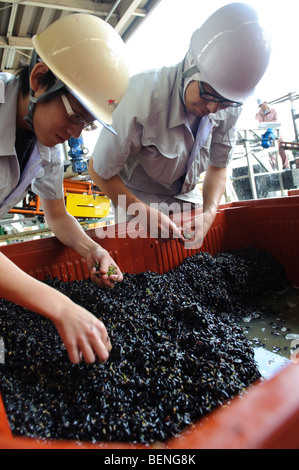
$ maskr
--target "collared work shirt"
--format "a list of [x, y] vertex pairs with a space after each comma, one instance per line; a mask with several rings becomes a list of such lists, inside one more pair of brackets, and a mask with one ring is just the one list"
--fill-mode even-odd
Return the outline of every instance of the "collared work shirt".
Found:
[[58, 147], [49, 148], [44, 146], [37, 140], [33, 147], [28, 161], [21, 175], [19, 163], [15, 150], [16, 123], [17, 103], [19, 91], [19, 79], [10, 74], [0, 73], [0, 80], [4, 87], [3, 101], [0, 105], [0, 219], [11, 209], [27, 195], [30, 186], [36, 194], [45, 199], [59, 199], [63, 197], [63, 167], [61, 154]]
[[241, 112], [240, 108], [228, 108], [217, 113], [209, 115], [200, 131], [204, 133], [207, 125], [209, 129], [196, 158], [190, 164], [189, 158], [195, 143], [194, 137], [188, 122], [188, 115], [180, 98], [180, 90], [183, 63], [179, 65], [141, 73], [131, 78], [128, 90], [113, 114], [113, 125], [117, 133], [117, 137], [103, 129], [93, 152], [94, 169], [103, 179], [108, 179], [118, 174], [131, 192], [146, 203], [170, 202], [180, 199], [192, 202], [199, 202], [196, 186], [202, 172], [206, 171], [209, 164], [222, 168], [227, 166], [231, 160], [235, 139], [235, 124]]
[[264, 111], [260, 109], [256, 115], [256, 119], [260, 122], [276, 122], [277, 120], [277, 111], [273, 108], [268, 108], [265, 113]]

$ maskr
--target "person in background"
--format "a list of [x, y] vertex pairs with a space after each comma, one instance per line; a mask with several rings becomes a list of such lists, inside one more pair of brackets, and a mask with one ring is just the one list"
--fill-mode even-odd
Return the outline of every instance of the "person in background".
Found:
[[[142, 226], [151, 234], [153, 220], [157, 221], [159, 238], [177, 238], [184, 244], [199, 243], [205, 236], [213, 222], [226, 185], [226, 170], [231, 160], [235, 142], [235, 128], [244, 100], [253, 93], [255, 87], [262, 77], [268, 65], [271, 48], [270, 38], [264, 30], [254, 9], [244, 3], [234, 3], [221, 8], [211, 15], [201, 27], [192, 34], [190, 49], [181, 63], [158, 70], [145, 71], [132, 77], [127, 91], [120, 105], [114, 112], [114, 121], [117, 137], [113, 140], [105, 129], [101, 132], [90, 161], [89, 172], [92, 179], [113, 202], [117, 213], [118, 221], [130, 220], [133, 216], [138, 218]], [[190, 211], [199, 204], [203, 211], [179, 227], [173, 223], [170, 208], [173, 212]], [[205, 173], [202, 198], [197, 186], [201, 173]]]
[[259, 108], [258, 112], [255, 117], [259, 122], [277, 122], [277, 112], [274, 108], [270, 108], [267, 102], [260, 99], [258, 99], [257, 102]]
[[[277, 116], [277, 112], [274, 108], [270, 108], [267, 102], [260, 99], [258, 99], [257, 102], [259, 109], [257, 113], [256, 114], [255, 119], [257, 119], [259, 123], [268, 122], [277, 122], [278, 120]], [[281, 144], [283, 141], [281, 134], [278, 140], [278, 148], [279, 152], [282, 162], [282, 168], [285, 169], [289, 169], [289, 161], [287, 155], [285, 151], [282, 147]]]
[[[120, 101], [127, 87], [129, 76], [125, 58], [123, 41], [111, 26], [93, 15], [76, 14], [65, 17], [52, 24], [41, 34], [33, 37], [34, 50], [30, 66], [24, 66], [14, 75], [1, 73], [0, 125], [0, 218], [25, 197], [29, 187], [40, 196], [45, 217], [51, 229], [61, 242], [77, 251], [86, 261], [91, 271], [91, 278], [101, 286], [112, 287], [114, 282], [122, 280], [122, 274], [107, 252], [87, 236], [77, 221], [65, 209], [63, 189], [63, 162], [57, 144], [61, 144], [72, 137], [79, 137], [83, 129], [98, 121], [113, 133], [110, 100], [114, 100], [115, 105]], [[79, 363], [83, 356], [87, 363], [92, 363], [98, 358], [103, 361], [107, 360], [111, 346], [105, 326], [96, 317], [61, 293], [28, 275], [0, 252], [0, 287], [2, 297], [31, 310], [52, 320], [65, 344], [71, 363]], [[117, 268], [117, 274], [109, 278], [107, 272], [110, 264]], [[92, 267], [97, 261], [101, 267], [98, 276]]]

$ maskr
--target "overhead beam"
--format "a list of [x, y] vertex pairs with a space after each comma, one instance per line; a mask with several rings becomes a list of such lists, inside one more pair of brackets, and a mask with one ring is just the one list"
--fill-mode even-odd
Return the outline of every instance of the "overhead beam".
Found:
[[138, 8], [141, 3], [141, 0], [135, 0], [131, 1], [125, 0], [120, 4], [119, 11], [120, 17], [118, 22], [115, 27], [115, 30], [121, 34], [123, 28], [126, 24], [132, 15], [134, 15], [135, 10]]
[[54, 21], [60, 17], [67, 15], [73, 12], [80, 13], [86, 13], [95, 15], [110, 23], [123, 38], [125, 42], [129, 38], [145, 19], [149, 13], [161, 0], [118, 0], [108, 3], [108, 0], [104, 0], [104, 3], [94, 0], [0, 0], [0, 12], [4, 9], [9, 12], [9, 19], [6, 34], [2, 31], [3, 36], [0, 36], [0, 70], [3, 71], [17, 67], [20, 60], [19, 56], [25, 56], [27, 62], [33, 49], [33, 44], [30, 36], [33, 34], [38, 34]]
[[[14, 24], [18, 6], [16, 5], [12, 5], [10, 9], [10, 13], [9, 22], [7, 30], [6, 37], [8, 38], [12, 35]], [[7, 48], [5, 48], [2, 55], [1, 68], [1, 70], [4, 70], [6, 66], [9, 53], [9, 49]], [[9, 68], [11, 66], [10, 62], [9, 64]]]
[[[77, 12], [94, 14], [105, 17], [111, 9], [111, 4], [107, 3], [100, 3], [94, 2], [90, 0], [55, 0], [55, 2], [52, 0], [25, 0], [20, 2], [20, 0], [0, 0], [0, 3], [4, 3], [13, 5], [32, 6], [36, 7], [56, 9], [72, 11], [73, 12]], [[117, 17], [119, 15], [114, 15]]]
[[8, 44], [11, 48], [12, 47], [19, 49], [33, 49], [33, 45], [32, 40], [31, 38], [21, 37], [17, 37], [13, 36], [9, 38], [8, 39]]
[[4, 37], [5, 36], [0, 36], [0, 48], [13, 47], [13, 48], [24, 49], [29, 49], [27, 50], [33, 49], [33, 45], [32, 40], [31, 38], [21, 37], [12, 36], [8, 38]]

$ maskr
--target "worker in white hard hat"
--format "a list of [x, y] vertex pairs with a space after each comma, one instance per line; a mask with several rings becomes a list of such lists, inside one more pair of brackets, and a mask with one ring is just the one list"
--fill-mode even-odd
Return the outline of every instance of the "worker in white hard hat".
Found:
[[[199, 202], [203, 208], [198, 231], [203, 239], [213, 221], [226, 184], [226, 169], [231, 159], [235, 141], [235, 126], [245, 99], [251, 95], [267, 68], [271, 49], [269, 37], [261, 25], [257, 13], [250, 6], [240, 3], [234, 3], [219, 9], [193, 34], [189, 51], [183, 61], [177, 65], [138, 74], [131, 78], [128, 89], [120, 105], [114, 112], [114, 125], [117, 132], [117, 138], [113, 140], [105, 129], [101, 132], [90, 162], [89, 169], [92, 179], [104, 191], [117, 207], [118, 216], [125, 212], [127, 218], [138, 215], [141, 224], [151, 233], [150, 220], [159, 220], [159, 233], [179, 238], [184, 243], [189, 239], [185, 237], [186, 227], [176, 227], [169, 216], [169, 207], [182, 210]], [[203, 200], [197, 188], [200, 176], [204, 171]], [[194, 231], [193, 238], [198, 241], [198, 236]]]
[[[29, 188], [40, 197], [45, 217], [51, 229], [61, 242], [77, 251], [86, 262], [91, 271], [91, 278], [101, 286], [112, 287], [115, 282], [122, 280], [122, 274], [109, 253], [85, 234], [80, 225], [66, 210], [64, 202], [63, 181], [63, 161], [58, 145], [73, 137], [78, 138], [83, 129], [99, 121], [114, 135], [111, 104], [117, 105], [126, 90], [129, 76], [124, 54], [124, 43], [113, 28], [102, 20], [92, 15], [76, 14], [64, 17], [51, 25], [39, 35], [33, 37], [34, 51], [30, 67], [25, 65], [14, 75], [1, 73], [0, 122], [0, 219], [25, 197]], [[111, 347], [105, 326], [92, 314], [49, 286], [36, 280], [22, 271], [4, 255], [0, 254], [1, 265], [0, 274], [0, 290], [3, 297], [46, 317], [53, 321], [59, 332], [68, 352], [71, 362], [78, 363], [83, 356], [87, 363], [107, 359]], [[108, 277], [108, 267], [113, 264], [118, 272], [113, 276]], [[96, 275], [94, 266], [100, 264], [100, 273]]]
[[259, 99], [257, 99], [258, 108], [258, 113], [256, 113], [255, 118], [256, 119], [260, 122], [277, 122], [278, 118], [277, 116], [277, 112], [274, 108], [270, 108], [267, 101]]

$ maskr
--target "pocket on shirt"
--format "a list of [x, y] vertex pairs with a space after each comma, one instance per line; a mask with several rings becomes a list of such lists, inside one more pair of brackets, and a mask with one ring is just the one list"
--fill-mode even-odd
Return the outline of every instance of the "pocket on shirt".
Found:
[[153, 145], [149, 146], [143, 147], [140, 153], [139, 161], [145, 172], [151, 176], [152, 178], [156, 179], [162, 175], [164, 171], [166, 163], [166, 160], [164, 156], [158, 152], [157, 148]]
[[[184, 173], [186, 162], [184, 159], [174, 155], [170, 158], [164, 155], [154, 146], [149, 146], [144, 148], [140, 155], [139, 162], [145, 172], [151, 179], [168, 188], [172, 186]], [[144, 155], [141, 154], [144, 152]]]

